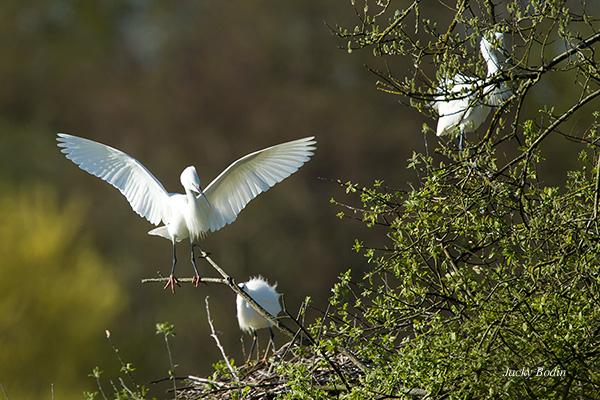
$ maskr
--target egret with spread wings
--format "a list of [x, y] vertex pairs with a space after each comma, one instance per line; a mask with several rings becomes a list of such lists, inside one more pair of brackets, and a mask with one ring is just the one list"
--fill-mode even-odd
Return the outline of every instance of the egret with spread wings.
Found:
[[178, 281], [174, 274], [176, 262], [176, 243], [189, 237], [191, 249], [191, 260], [195, 273], [193, 283], [197, 286], [200, 280], [200, 276], [196, 267], [194, 253], [194, 243], [208, 233], [216, 231], [233, 222], [249, 201], [295, 172], [314, 154], [316, 141], [313, 136], [270, 147], [247, 155], [234, 162], [202, 190], [195, 166], [188, 166], [179, 177], [186, 194], [168, 193], [160, 182], [136, 159], [119, 150], [94, 141], [62, 133], [58, 133], [57, 142], [65, 156], [87, 172], [100, 178], [118, 189], [126, 197], [134, 211], [155, 225], [164, 224], [148, 233], [170, 239], [173, 245], [173, 261], [170, 276], [165, 288], [171, 286], [173, 292]]

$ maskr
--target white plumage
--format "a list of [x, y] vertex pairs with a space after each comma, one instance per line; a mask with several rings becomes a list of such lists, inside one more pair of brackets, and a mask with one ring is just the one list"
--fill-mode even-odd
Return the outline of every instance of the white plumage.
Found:
[[59, 133], [57, 138], [58, 144], [67, 157], [85, 171], [102, 179], [119, 189], [129, 202], [134, 211], [155, 225], [165, 224], [148, 232], [173, 241], [173, 264], [169, 281], [165, 287], [171, 286], [174, 293], [174, 285], [179, 283], [174, 275], [176, 261], [175, 244], [184, 239], [189, 238], [191, 247], [191, 259], [196, 274], [194, 280], [197, 287], [199, 279], [194, 257], [194, 242], [209, 232], [214, 232], [233, 222], [249, 201], [298, 170], [314, 153], [316, 142], [312, 136], [274, 146], [246, 155], [233, 163], [208, 185], [203, 192], [195, 167], [189, 166], [181, 173], [180, 180], [186, 194], [168, 193], [160, 182], [137, 160], [121, 151], [100, 143], [67, 134]]
[[[263, 308], [270, 314], [275, 317], [280, 313], [281, 307], [279, 301], [280, 294], [276, 292], [277, 284], [271, 285], [261, 276], [251, 278], [249, 281], [239, 284], [240, 288], [246, 292], [251, 297]], [[273, 341], [274, 336], [271, 323], [263, 317], [255, 310], [238, 294], [236, 299], [238, 324], [241, 330], [253, 334], [253, 341], [248, 356], [247, 363], [249, 362], [257, 341], [257, 329], [269, 328], [270, 332], [270, 337], [269, 346]], [[268, 346], [265, 352], [264, 359], [266, 359], [268, 352]]]
[[[277, 284], [271, 285], [262, 277], [252, 277], [249, 281], [239, 284], [241, 288], [270, 314], [276, 317], [281, 310], [279, 300], [280, 294], [276, 292]], [[259, 329], [272, 327], [272, 324], [264, 318], [255, 310], [238, 294], [236, 299], [237, 307], [237, 317], [240, 329], [247, 332], [252, 332]]]
[[465, 133], [475, 131], [486, 119], [493, 107], [499, 106], [510, 97], [511, 91], [503, 84], [492, 84], [488, 82], [500, 72], [503, 65], [498, 61], [497, 46], [504, 46], [504, 38], [502, 33], [497, 32], [493, 33], [493, 44], [484, 37], [481, 39], [480, 46], [481, 53], [487, 65], [487, 79], [472, 78], [458, 74], [451, 79], [447, 79], [442, 82], [440, 91], [445, 94], [437, 96], [432, 106], [437, 112], [439, 116], [437, 128], [437, 136], [448, 134], [458, 129], [460, 133], [460, 145], [462, 149], [462, 141]]

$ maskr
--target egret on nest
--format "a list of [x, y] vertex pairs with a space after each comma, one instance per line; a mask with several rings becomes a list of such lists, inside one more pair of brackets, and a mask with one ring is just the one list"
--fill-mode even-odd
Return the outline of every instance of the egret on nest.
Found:
[[194, 242], [200, 239], [209, 232], [214, 232], [233, 222], [249, 201], [295, 172], [314, 154], [316, 142], [312, 136], [270, 147], [247, 155], [234, 162], [207, 186], [202, 190], [195, 166], [188, 166], [179, 177], [186, 194], [168, 193], [160, 182], [136, 159], [112, 147], [90, 140], [66, 134], [59, 133], [57, 138], [58, 144], [67, 157], [85, 171], [102, 179], [117, 188], [126, 197], [134, 211], [155, 225], [164, 224], [148, 233], [170, 239], [173, 245], [173, 261], [170, 276], [165, 289], [170, 285], [173, 292], [178, 281], [174, 274], [176, 262], [176, 243], [189, 237], [191, 249], [191, 260], [195, 274], [193, 282], [197, 287], [200, 277], [196, 267], [194, 253]]
[[[248, 282], [240, 283], [239, 286], [243, 290], [263, 308], [270, 314], [275, 317], [280, 313], [281, 307], [279, 301], [280, 294], [276, 292], [277, 283], [271, 286], [262, 276], [251, 278]], [[257, 329], [269, 328], [270, 332], [270, 338], [269, 345], [273, 342], [274, 334], [272, 328], [272, 323], [267, 320], [262, 316], [253, 308], [238, 294], [236, 299], [237, 307], [237, 317], [239, 326], [241, 330], [253, 334], [253, 341], [248, 356], [247, 363], [249, 362], [257, 341]], [[268, 350], [268, 345], [265, 354], [264, 359], [266, 359]]]
[[459, 74], [450, 79], [445, 79], [439, 89], [445, 94], [437, 95], [431, 107], [437, 111], [439, 116], [437, 128], [437, 136], [448, 134], [458, 129], [460, 133], [459, 146], [461, 150], [465, 133], [475, 131], [485, 120], [493, 108], [499, 106], [510, 97], [512, 93], [505, 85], [492, 82], [504, 67], [504, 63], [500, 63], [498, 57], [498, 48], [504, 48], [504, 35], [499, 32], [494, 32], [492, 42], [483, 36], [480, 43], [480, 49], [487, 66], [487, 75], [486, 79], [474, 78]]

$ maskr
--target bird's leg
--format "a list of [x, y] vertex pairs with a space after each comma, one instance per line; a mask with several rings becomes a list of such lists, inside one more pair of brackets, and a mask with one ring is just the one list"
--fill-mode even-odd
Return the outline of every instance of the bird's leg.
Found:
[[175, 242], [173, 242], [173, 262], [170, 276], [168, 281], [164, 288], [165, 290], [170, 285], [172, 289], [173, 295], [175, 292], [175, 284], [180, 287], [179, 281], [178, 280], [174, 275], [175, 266], [177, 261], [176, 256], [176, 251]]
[[[195, 245], [192, 240], [190, 240], [191, 248], [191, 262], [193, 266], [195, 272], [195, 276], [192, 279], [192, 284], [196, 287], [198, 287], [200, 280], [201, 279], [196, 266], [194, 252], [194, 247]], [[202, 250], [200, 247], [198, 249]]]
[[251, 346], [246, 364], [250, 364], [250, 361], [252, 357], [253, 351], [258, 339], [258, 335], [256, 330], [254, 329], [252, 330], [253, 334], [253, 341]]
[[202, 253], [200, 257], [203, 258], [204, 258], [212, 253], [208, 252], [207, 252], [203, 250], [200, 246], [194, 243], [193, 246], [197, 247]]
[[273, 350], [274, 354], [275, 353], [274, 334], [272, 327], [269, 327], [270, 334], [270, 338], [262, 360], [262, 362], [266, 362], [268, 357], [268, 352], [272, 344]]
[[460, 129], [459, 144], [459, 151], [462, 151], [463, 149], [463, 142], [465, 133], [463, 128]]

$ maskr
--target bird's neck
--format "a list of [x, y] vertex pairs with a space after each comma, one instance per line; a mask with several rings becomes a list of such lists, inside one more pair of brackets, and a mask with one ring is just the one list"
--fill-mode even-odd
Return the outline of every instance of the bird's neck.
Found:
[[196, 193], [186, 189], [186, 195], [187, 199], [188, 207], [195, 212], [200, 212], [198, 213], [204, 214], [204, 208], [202, 204], [204, 200], [201, 196], [197, 196]]
[[186, 189], [187, 207], [186, 219], [190, 236], [194, 238], [194, 240], [200, 239], [208, 228], [205, 225], [207, 220], [207, 216], [201, 204], [201, 199], [197, 198], [195, 193]]
[[497, 57], [496, 57], [492, 55], [487, 59], [487, 62], [488, 76], [491, 76], [499, 72], [501, 68], [500, 67]]
[[498, 73], [501, 68], [496, 52], [489, 46], [482, 46], [481, 50], [484, 59], [485, 59], [487, 65], [488, 77]]

